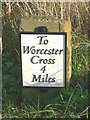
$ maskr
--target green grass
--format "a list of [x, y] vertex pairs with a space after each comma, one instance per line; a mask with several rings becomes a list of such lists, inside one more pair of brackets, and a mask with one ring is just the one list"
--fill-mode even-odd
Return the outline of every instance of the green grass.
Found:
[[[54, 101], [47, 105], [43, 108], [42, 109], [39, 105], [39, 100], [37, 105], [32, 105], [34, 106], [29, 105], [27, 106], [24, 104], [21, 105], [21, 108], [20, 108], [13, 103], [9, 101], [10, 102], [5, 102], [5, 106], [3, 110], [3, 118], [61, 118], [63, 116], [65, 118], [80, 118], [84, 116], [86, 117], [87, 115], [87, 111], [86, 111], [82, 114], [81, 114], [84, 110], [85, 109], [87, 108], [88, 103], [87, 96], [88, 98], [87, 94], [88, 96], [87, 92], [89, 91], [86, 91], [81, 95], [80, 96], [81, 92], [79, 88], [78, 87], [80, 86], [77, 86], [73, 91], [73, 88], [63, 89], [62, 90], [60, 93], [60, 94]], [[68, 94], [66, 97], [67, 92]], [[80, 106], [84, 105], [83, 106], [83, 107]]]
[[[57, 2], [50, 3], [46, 2], [44, 3], [31, 3], [19, 2], [20, 3], [12, 2], [10, 4], [9, 2], [10, 6], [5, 1], [3, 4], [2, 2], [3, 23], [3, 40], [2, 69], [2, 89], [3, 93], [2, 100], [3, 105], [2, 112], [2, 116], [4, 119], [11, 118], [64, 118], [88, 118], [88, 111], [89, 107], [88, 100], [88, 88], [89, 84], [88, 79], [89, 81], [88, 75], [89, 69], [88, 62], [89, 52], [88, 48], [90, 47], [90, 43], [88, 38], [89, 34], [88, 30], [89, 12], [89, 2], [78, 3], [66, 3], [62, 4]], [[40, 106], [39, 99], [39, 95], [37, 100], [37, 104], [33, 103], [32, 105], [30, 104], [26, 105], [25, 103], [21, 103], [20, 98], [22, 97], [20, 96], [21, 92], [20, 90], [21, 84], [20, 61], [19, 47], [18, 26], [20, 17], [25, 16], [30, 16], [35, 15], [36, 17], [39, 16], [43, 16], [43, 14], [45, 18], [49, 18], [47, 16], [51, 17], [51, 16], [57, 19], [61, 19], [61, 7], [63, 7], [62, 11], [63, 15], [63, 19], [67, 21], [69, 19], [71, 20], [72, 28], [72, 76], [70, 84], [70, 87], [65, 89], [65, 88], [60, 89], [60, 91], [57, 97], [48, 101], [47, 99], [46, 104], [44, 107]], [[11, 7], [11, 13], [8, 8]]]
[[[19, 60], [20, 56], [18, 51], [16, 52], [17, 64], [16, 66], [15, 61], [16, 63], [15, 59], [10, 59], [11, 53], [7, 52], [8, 53], [3, 53], [3, 65], [2, 63], [3, 71], [3, 79], [2, 83], [3, 89], [3, 114], [3, 118], [84, 118], [88, 117], [88, 108], [87, 110], [88, 104], [88, 50], [89, 40], [83, 36], [77, 37], [74, 36], [72, 39], [73, 42], [72, 47], [72, 73], [71, 84], [69, 88], [62, 88], [60, 91], [59, 95], [54, 99], [46, 102], [47, 103], [45, 107], [40, 106], [39, 103], [39, 96], [38, 99], [38, 103], [36, 106], [33, 102], [33, 105], [22, 103], [21, 104], [20, 106], [20, 100], [19, 102], [20, 96], [20, 88], [21, 84], [20, 79], [21, 81], [20, 70], [20, 62]], [[85, 111], [85, 112], [82, 111], [86, 110]]]
[[54, 17], [59, 20], [61, 17], [61, 3], [56, 2], [50, 3], [23, 3], [11, 3], [9, 4], [13, 7], [9, 16], [8, 6], [5, 2], [2, 4], [3, 20], [3, 40], [2, 69], [3, 69], [2, 73], [2, 88], [3, 92], [2, 101], [3, 105], [2, 112], [2, 117], [6, 119], [7, 118], [60, 118], [88, 118], [88, 111], [89, 107], [88, 100], [88, 88], [89, 84], [88, 79], [89, 81], [88, 75], [89, 69], [88, 56], [90, 44], [89, 39], [86, 37], [89, 36], [88, 29], [88, 23], [89, 19], [88, 15], [89, 11], [89, 3], [70, 3], [70, 12], [68, 8], [69, 4], [65, 3], [62, 5], [64, 5], [63, 12], [63, 19], [67, 21], [69, 17], [70, 18], [72, 26], [72, 76], [69, 88], [62, 88], [56, 98], [50, 100], [45, 101], [46, 103], [44, 107], [40, 106], [39, 95], [37, 100], [37, 104], [33, 103], [33, 102], [27, 105], [26, 103], [21, 102], [20, 97], [21, 92], [20, 90], [21, 84], [20, 61], [19, 46], [18, 28], [18, 24], [20, 17], [26, 15], [26, 16], [30, 15], [30, 16], [34, 15], [39, 16], [43, 16], [43, 14], [45, 18], [49, 18], [46, 16], [52, 17], [50, 16]]

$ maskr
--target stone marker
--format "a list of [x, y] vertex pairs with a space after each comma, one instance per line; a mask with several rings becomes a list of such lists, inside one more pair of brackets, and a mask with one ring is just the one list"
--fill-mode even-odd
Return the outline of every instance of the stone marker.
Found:
[[[27, 18], [22, 18], [21, 20], [20, 27], [19, 25], [20, 32], [35, 32], [38, 28], [39, 27], [46, 27], [48, 32], [67, 32], [67, 46], [66, 61], [66, 87], [69, 87], [70, 83], [71, 73], [71, 54], [72, 50], [71, 45], [71, 22], [69, 21], [60, 20], [56, 20], [52, 18], [48, 19], [37, 18], [33, 17], [29, 17]], [[52, 99], [56, 97], [59, 93], [61, 88], [43, 88], [45, 89], [41, 88], [22, 88], [24, 87], [21, 88], [22, 94], [22, 101], [29, 104], [29, 102], [30, 104], [32, 100], [32, 104], [33, 103], [37, 104], [38, 100], [38, 96], [39, 98], [40, 105], [45, 105], [46, 102], [50, 99]]]

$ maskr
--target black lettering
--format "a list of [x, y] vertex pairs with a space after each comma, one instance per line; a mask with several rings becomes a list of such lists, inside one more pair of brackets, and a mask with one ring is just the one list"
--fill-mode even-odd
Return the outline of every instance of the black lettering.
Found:
[[41, 64], [43, 60], [44, 59], [40, 59], [39, 62], [39, 64]]
[[49, 50], [45, 49], [44, 52], [44, 54], [48, 54], [46, 52]]
[[52, 52], [53, 55], [55, 51], [55, 50], [53, 47]]
[[64, 50], [63, 49], [59, 51], [59, 54], [62, 54], [60, 53]]
[[40, 54], [44, 54], [44, 50], [43, 48], [40, 52]]
[[52, 49], [49, 49], [48, 54], [47, 52], [48, 55], [52, 54]]
[[28, 55], [29, 51], [30, 53], [29, 49], [29, 46], [26, 47], [26, 49], [24, 45], [23, 48], [23, 55], [26, 51]]
[[55, 77], [53, 78], [49, 78], [48, 81], [50, 83], [54, 83], [55, 81]]
[[45, 76], [43, 74], [42, 81], [43, 82], [44, 82]]
[[35, 57], [39, 58], [39, 56], [33, 56], [31, 59], [31, 63], [36, 64], [39, 62], [35, 62], [34, 59]]
[[35, 50], [34, 48], [31, 52], [31, 54], [35, 54]]
[[48, 44], [48, 40], [46, 40], [48, 39], [44, 40], [44, 44], [47, 45]]
[[55, 52], [56, 56], [57, 55], [59, 51], [58, 48]]
[[43, 59], [43, 63], [46, 64], [47, 64], [48, 59], [47, 61], [47, 59]]
[[55, 63], [55, 59], [49, 59], [48, 65], [49, 64], [54, 64]]
[[39, 44], [42, 44], [42, 40], [44, 37], [48, 37], [46, 36], [39, 36], [36, 38], [40, 38]]
[[33, 74], [33, 77], [32, 82], [41, 82], [40, 79], [41, 79], [41, 75], [38, 75], [37, 79], [36, 77], [37, 76]]

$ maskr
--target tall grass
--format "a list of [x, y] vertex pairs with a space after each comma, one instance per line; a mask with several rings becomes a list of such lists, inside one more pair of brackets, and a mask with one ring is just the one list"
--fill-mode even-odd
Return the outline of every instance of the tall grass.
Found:
[[[26, 103], [21, 103], [18, 101], [20, 98], [20, 66], [15, 64], [14, 59], [10, 59], [10, 53], [3, 54], [3, 66], [2, 64], [3, 70], [3, 118], [24, 118], [22, 119], [29, 118], [88, 118], [88, 111], [89, 107], [88, 102], [88, 69], [89, 71], [88, 64], [88, 50], [89, 40], [84, 36], [82, 36], [78, 37], [74, 35], [73, 39], [72, 37], [73, 42], [72, 47], [72, 74], [71, 85], [70, 87], [65, 89], [66, 88], [61, 89], [59, 95], [54, 99], [48, 101], [47, 99], [46, 104], [46, 106], [44, 107], [40, 106], [39, 103], [39, 95], [37, 101], [38, 104], [37, 105], [33, 103], [33, 101], [32, 100], [33, 105], [30, 104], [26, 105]], [[17, 54], [17, 58], [15, 60], [17, 59], [18, 63], [19, 54]], [[20, 106], [17, 105], [19, 104]]]
[[51, 3], [47, 2], [17, 2], [19, 3], [13, 2], [4, 2], [2, 6], [3, 9], [2, 10], [3, 15], [4, 19], [4, 23], [5, 21], [6, 16], [7, 18], [7, 20], [12, 22], [11, 23], [17, 24], [18, 19], [22, 16], [32, 16], [32, 15], [48, 17], [53, 17], [57, 19], [62, 19], [70, 21], [68, 20], [70, 20], [72, 24], [72, 30], [76, 32], [79, 35], [83, 33], [86, 37], [87, 36], [89, 35], [89, 31], [88, 27], [89, 23], [89, 2], [49, 2]]
[[[44, 18], [54, 18], [59, 20], [61, 19], [69, 21], [71, 21], [72, 25], [72, 73], [71, 84], [70, 88], [62, 89], [61, 89], [59, 94], [55, 99], [48, 101], [47, 99], [47, 106], [43, 107], [39, 105], [39, 95], [38, 98], [38, 103], [36, 106], [33, 102], [33, 106], [32, 107], [29, 103], [28, 107], [25, 103], [21, 103], [19, 108], [17, 101], [19, 100], [20, 96], [20, 77], [21, 79], [20, 72], [20, 62], [19, 58], [20, 56], [18, 51], [16, 48], [13, 52], [9, 53], [5, 50], [10, 49], [12, 49], [4, 45], [3, 56], [3, 65], [2, 63], [3, 71], [3, 86], [2, 84], [3, 90], [3, 118], [24, 118], [22, 119], [31, 118], [83, 118], [88, 118], [88, 111], [89, 107], [88, 102], [88, 73], [89, 69], [88, 64], [88, 48], [90, 45], [89, 38], [88, 40], [89, 33], [89, 29], [88, 25], [89, 19], [89, 2], [85, 3], [85, 2], [80, 3], [68, 2], [70, 3], [58, 2], [49, 2], [51, 3], [45, 2], [4, 2], [3, 4], [2, 2], [3, 23], [3, 41], [7, 41], [10, 40], [15, 42], [16, 45], [16, 39], [18, 42], [18, 33], [17, 31], [18, 27], [19, 19], [24, 16], [28, 16], [30, 17], [34, 15], [35, 16], [40, 16]], [[14, 53], [14, 56], [10, 60], [12, 53]], [[12, 44], [11, 42], [11, 46], [12, 48]], [[12, 33], [12, 38], [11, 36]]]
[[[88, 118], [88, 110], [90, 106], [87, 107], [87, 97], [86, 99], [85, 97], [87, 93], [87, 91], [83, 93], [82, 92], [81, 87], [80, 89], [80, 85], [77, 85], [74, 89], [72, 88], [62, 89], [59, 96], [54, 99], [54, 101], [47, 105], [43, 108], [40, 106], [39, 105], [39, 98], [38, 100], [38, 104], [36, 105], [34, 104], [33, 106], [29, 105], [28, 106], [23, 103], [20, 108], [13, 103], [9, 101], [10, 102], [5, 101], [5, 106], [3, 110], [3, 118], [25, 118], [23, 119], [28, 118], [73, 118], [71, 119], [76, 118]], [[85, 105], [82, 106], [86, 107], [82, 110], [81, 110], [79, 105], [82, 105], [85, 101], [86, 103]], [[65, 94], [69, 93], [68, 94], [68, 95]], [[76, 108], [79, 107], [79, 109]], [[81, 97], [80, 95], [81, 93]]]

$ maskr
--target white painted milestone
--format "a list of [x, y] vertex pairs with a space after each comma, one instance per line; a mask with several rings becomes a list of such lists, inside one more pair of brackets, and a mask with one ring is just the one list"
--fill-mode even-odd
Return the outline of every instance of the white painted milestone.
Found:
[[21, 33], [21, 52], [22, 70], [22, 83], [24, 87], [65, 87], [65, 34], [45, 34], [25, 33]]

